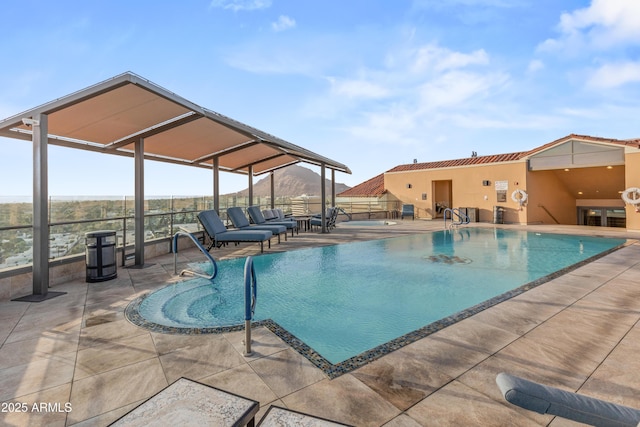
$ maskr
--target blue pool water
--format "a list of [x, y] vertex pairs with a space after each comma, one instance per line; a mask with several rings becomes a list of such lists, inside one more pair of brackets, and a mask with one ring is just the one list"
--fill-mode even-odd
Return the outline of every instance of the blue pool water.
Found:
[[[253, 257], [258, 281], [258, 293], [255, 320], [271, 319], [301, 340], [330, 362], [335, 364], [441, 319], [622, 244], [625, 240], [479, 228], [471, 228], [458, 231], [446, 231], [269, 254]], [[218, 276], [211, 282], [204, 279], [194, 279], [176, 284], [150, 294], [140, 305], [139, 314], [148, 321], [162, 325], [180, 327], [210, 327], [242, 324], [244, 317], [243, 259], [219, 261]]]

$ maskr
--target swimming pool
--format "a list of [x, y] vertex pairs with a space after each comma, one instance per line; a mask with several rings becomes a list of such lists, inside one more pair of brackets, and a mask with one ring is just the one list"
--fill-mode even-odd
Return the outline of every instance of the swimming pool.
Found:
[[[411, 339], [405, 339], [437, 322], [473, 307], [509, 293], [524, 285], [533, 286], [550, 275], [623, 244], [624, 239], [546, 234], [498, 229], [470, 228], [457, 231], [444, 231], [262, 255], [253, 258], [258, 280], [258, 295], [255, 317], [275, 324], [304, 343], [302, 352], [312, 353], [318, 366], [344, 364], [355, 358], [364, 358]], [[137, 310], [146, 322], [171, 328], [215, 328], [242, 324], [244, 311], [243, 259], [219, 261], [219, 274], [212, 283], [204, 279], [188, 280], [152, 293], [140, 301]]]

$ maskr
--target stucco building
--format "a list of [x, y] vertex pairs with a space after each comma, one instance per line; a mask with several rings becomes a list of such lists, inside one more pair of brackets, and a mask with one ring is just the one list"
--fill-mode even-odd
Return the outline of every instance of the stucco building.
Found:
[[621, 140], [572, 134], [525, 152], [480, 156], [475, 155], [462, 159], [400, 165], [340, 194], [341, 198], [383, 197], [414, 205], [417, 218], [431, 219], [443, 216], [443, 207], [468, 208], [477, 221], [494, 222], [498, 210], [502, 211], [500, 215], [505, 223], [589, 225], [619, 227], [640, 231], [640, 214], [636, 210], [640, 203], [624, 203], [640, 197], [640, 189], [637, 193], [632, 189], [640, 187], [640, 139]]

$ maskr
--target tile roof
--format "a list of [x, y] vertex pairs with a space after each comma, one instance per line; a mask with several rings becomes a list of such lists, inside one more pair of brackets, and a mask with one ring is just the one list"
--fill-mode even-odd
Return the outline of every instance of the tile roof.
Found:
[[524, 156], [529, 152], [517, 152], [515, 153], [470, 157], [461, 159], [438, 161], [400, 165], [386, 172], [387, 173], [429, 169], [444, 168], [463, 166], [486, 164], [520, 160]]
[[370, 179], [347, 190], [338, 194], [338, 196], [348, 197], [369, 196], [380, 196], [385, 193], [384, 182], [384, 174], [380, 174]]

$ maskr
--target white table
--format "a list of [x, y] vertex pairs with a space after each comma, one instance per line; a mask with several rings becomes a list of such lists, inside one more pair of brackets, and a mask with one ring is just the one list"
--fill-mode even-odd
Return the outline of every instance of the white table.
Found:
[[246, 426], [253, 427], [255, 423], [255, 416], [259, 409], [259, 403], [255, 401], [197, 382], [185, 378], [181, 378], [110, 425], [112, 426], [145, 426], [222, 426]]

